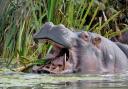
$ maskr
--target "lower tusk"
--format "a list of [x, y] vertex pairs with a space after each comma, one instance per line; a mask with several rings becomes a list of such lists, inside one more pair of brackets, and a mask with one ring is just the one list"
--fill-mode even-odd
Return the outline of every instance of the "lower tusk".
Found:
[[66, 52], [64, 55], [63, 66], [64, 64], [63, 69], [64, 71], [66, 64]]

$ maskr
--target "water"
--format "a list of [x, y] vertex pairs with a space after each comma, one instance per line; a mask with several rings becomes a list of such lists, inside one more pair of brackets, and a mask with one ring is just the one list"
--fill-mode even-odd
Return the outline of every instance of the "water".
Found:
[[124, 74], [106, 75], [84, 75], [76, 74], [58, 75], [51, 75], [41, 74], [23, 73], [18, 73], [10, 71], [3, 71], [5, 72], [0, 72], [0, 89], [109, 89], [128, 89], [128, 74]]

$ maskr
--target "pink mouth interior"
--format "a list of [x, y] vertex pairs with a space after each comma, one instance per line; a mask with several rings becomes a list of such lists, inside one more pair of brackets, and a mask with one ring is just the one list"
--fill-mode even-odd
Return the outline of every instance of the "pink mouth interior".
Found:
[[47, 55], [48, 59], [51, 55], [52, 58], [50, 63], [42, 66], [41, 69], [47, 71], [51, 73], [56, 73], [54, 74], [59, 73], [61, 73], [71, 67], [72, 65], [69, 61], [70, 57], [69, 59], [69, 52], [67, 53], [66, 54], [67, 50], [70, 51], [68, 49], [64, 48], [65, 47], [61, 45], [54, 42], [50, 40], [46, 40], [45, 38], [45, 42], [47, 42], [53, 45], [53, 47], [49, 55]]

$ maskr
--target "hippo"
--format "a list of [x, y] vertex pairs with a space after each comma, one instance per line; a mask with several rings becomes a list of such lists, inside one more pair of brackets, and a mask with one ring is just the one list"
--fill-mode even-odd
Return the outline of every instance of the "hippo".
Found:
[[[91, 33], [89, 32], [93, 40], [94, 39], [99, 39], [101, 40], [100, 44], [97, 45], [97, 47], [102, 51], [103, 59], [102, 57], [103, 62], [102, 60], [104, 67], [105, 65], [105, 68], [109, 69], [110, 72], [114, 71], [113, 72], [113, 73], [120, 72], [121, 72], [120, 69], [125, 72], [126, 71], [127, 71], [128, 66], [127, 68], [128, 59], [126, 53], [124, 52], [127, 52], [120, 47], [124, 47], [125, 48], [123, 44], [121, 42], [120, 44], [122, 46], [118, 46], [120, 45], [118, 44], [114, 42], [113, 42], [110, 40], [100, 35], [95, 33]], [[95, 40], [94, 42], [96, 43]], [[124, 65], [126, 66], [123, 66]]]
[[33, 39], [36, 41], [43, 41], [51, 43], [53, 46], [51, 52], [46, 56], [50, 58], [46, 58], [51, 61], [46, 66], [44, 65], [41, 67], [39, 69], [44, 72], [45, 71], [52, 73], [71, 73], [94, 74], [113, 73], [125, 73], [128, 69], [128, 59], [126, 55], [118, 45], [110, 40], [98, 34], [91, 32], [81, 31], [83, 32], [76, 32], [72, 31], [61, 24], [57, 25], [55, 25], [51, 22], [46, 22], [40, 30], [34, 34]]
[[126, 54], [126, 55], [128, 59], [128, 45], [127, 44], [123, 44], [119, 42], [115, 42], [120, 49]]
[[126, 44], [128, 44], [128, 32], [124, 32], [119, 35], [115, 37], [112, 37], [111, 40], [115, 42], [120, 42]]

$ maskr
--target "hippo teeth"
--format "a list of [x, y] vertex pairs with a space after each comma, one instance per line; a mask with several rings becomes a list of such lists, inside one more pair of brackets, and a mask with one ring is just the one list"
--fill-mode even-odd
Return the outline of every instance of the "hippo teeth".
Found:
[[68, 65], [70, 64], [69, 59], [69, 49], [64, 47], [64, 46], [61, 45], [57, 43], [52, 41], [53, 40], [45, 39], [41, 39], [38, 41], [43, 41], [43, 42], [52, 44], [53, 45], [52, 50], [48, 53], [46, 58], [49, 58], [50, 60], [46, 65], [42, 66], [41, 71], [44, 71], [44, 74], [46, 72], [47, 73], [51, 73], [55, 74], [58, 73], [62, 73], [66, 71], [67, 71], [68, 68], [72, 66]]
[[[58, 49], [54, 51], [57, 51], [58, 50], [58, 52], [53, 53], [55, 57], [55, 55], [58, 55], [59, 54], [59, 56], [57, 56], [53, 60], [52, 59], [50, 64], [46, 64], [44, 67], [42, 67], [42, 71], [47, 71], [48, 73], [57, 74], [57, 73], [62, 73], [65, 72], [65, 70], [67, 71], [68, 68], [71, 66], [67, 66], [69, 64], [69, 61], [68, 61], [69, 59], [68, 59], [68, 54], [66, 52], [63, 53], [63, 51], [66, 51], [66, 50], [62, 49], [59, 50]], [[59, 65], [58, 62], [59, 62]], [[61, 52], [62, 52], [62, 53]], [[60, 62], [59, 61], [60, 61]]]
[[66, 57], [67, 59], [66, 54], [65, 52], [64, 56], [63, 65], [63, 71], [65, 69], [66, 63]]

